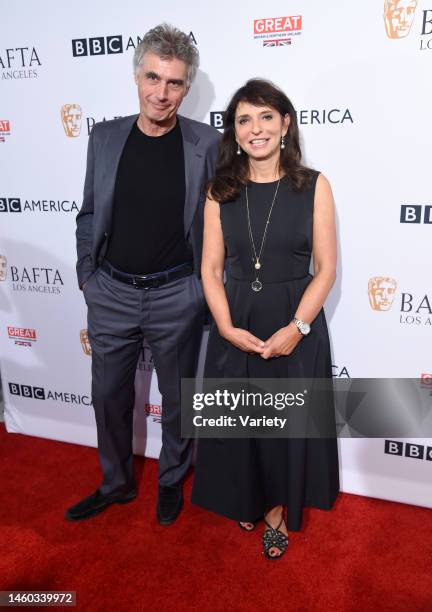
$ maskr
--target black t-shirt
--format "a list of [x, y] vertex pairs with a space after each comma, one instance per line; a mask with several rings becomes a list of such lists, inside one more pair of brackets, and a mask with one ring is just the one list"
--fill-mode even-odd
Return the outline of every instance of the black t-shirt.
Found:
[[191, 260], [192, 253], [186, 242], [184, 232], [185, 170], [183, 144], [180, 126], [178, 120], [175, 127], [166, 134], [156, 137], [146, 136], [135, 123], [128, 138], [121, 156], [116, 179], [112, 225], [106, 258], [116, 269], [133, 274], [147, 274], [166, 270]]

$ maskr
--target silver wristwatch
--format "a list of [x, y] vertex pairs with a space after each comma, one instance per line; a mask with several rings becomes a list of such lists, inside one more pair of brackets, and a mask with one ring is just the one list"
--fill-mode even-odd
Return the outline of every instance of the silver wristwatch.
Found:
[[305, 336], [309, 334], [310, 332], [310, 325], [307, 323], [295, 317], [294, 316], [293, 321], [301, 335]]

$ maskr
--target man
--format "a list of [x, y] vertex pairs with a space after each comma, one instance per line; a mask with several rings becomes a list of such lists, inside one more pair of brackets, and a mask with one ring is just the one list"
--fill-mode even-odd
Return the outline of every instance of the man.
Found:
[[212, 175], [218, 148], [219, 133], [209, 126], [177, 115], [177, 111], [198, 69], [198, 51], [186, 34], [164, 23], [147, 32], [134, 54], [135, 80], [138, 88], [140, 114], [94, 125], [89, 141], [83, 204], [77, 218], [78, 281], [88, 306], [88, 332], [92, 353], [92, 395], [97, 425], [98, 445], [103, 481], [97, 491], [66, 511], [67, 520], [80, 520], [97, 514], [113, 503], [127, 503], [136, 497], [133, 469], [132, 436], [135, 372], [144, 336], [152, 351], [162, 398], [162, 446], [159, 463], [158, 521], [167, 526], [177, 518], [183, 503], [182, 480], [190, 464], [192, 450], [190, 440], [182, 440], [180, 434], [180, 402], [181, 378], [195, 375], [205, 313], [205, 303], [199, 278], [206, 182]]

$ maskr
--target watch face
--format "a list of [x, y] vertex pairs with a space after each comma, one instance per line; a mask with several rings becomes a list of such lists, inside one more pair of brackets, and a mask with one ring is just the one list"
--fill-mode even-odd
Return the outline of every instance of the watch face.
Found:
[[302, 334], [305, 335], [309, 334], [310, 330], [310, 326], [308, 323], [302, 322], [299, 324], [299, 328]]

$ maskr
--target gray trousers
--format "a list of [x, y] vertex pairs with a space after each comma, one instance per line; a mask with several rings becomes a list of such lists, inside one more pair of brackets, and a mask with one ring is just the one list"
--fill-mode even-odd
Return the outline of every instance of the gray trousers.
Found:
[[159, 460], [159, 485], [177, 485], [186, 473], [192, 458], [191, 439], [181, 439], [180, 415], [181, 395], [181, 378], [191, 378], [195, 376], [204, 322], [205, 302], [200, 281], [195, 274], [167, 283], [158, 288], [138, 289], [114, 279], [99, 268], [88, 280], [83, 291], [88, 308], [88, 331], [92, 354], [92, 399], [96, 417], [99, 457], [104, 479], [99, 489], [103, 495], [120, 495], [135, 490], [132, 444], [133, 431], [134, 383], [137, 363], [144, 336], [150, 346], [158, 379], [159, 390], [162, 396], [162, 447]]

